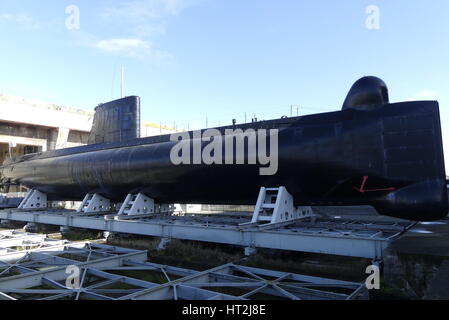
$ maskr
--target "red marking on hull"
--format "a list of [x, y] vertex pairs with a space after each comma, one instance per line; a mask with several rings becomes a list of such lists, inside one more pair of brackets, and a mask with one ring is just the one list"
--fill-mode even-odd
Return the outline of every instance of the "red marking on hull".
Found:
[[367, 181], [369, 177], [368, 176], [364, 176], [361, 184], [360, 188], [355, 187], [354, 190], [355, 190], [361, 193], [372, 192], [389, 191], [393, 191], [397, 189], [394, 187], [385, 188], [377, 189], [364, 189]]

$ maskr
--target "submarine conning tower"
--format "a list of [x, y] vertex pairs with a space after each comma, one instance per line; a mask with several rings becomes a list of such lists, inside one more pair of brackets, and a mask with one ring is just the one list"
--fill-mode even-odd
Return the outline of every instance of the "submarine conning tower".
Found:
[[377, 77], [371, 76], [366, 76], [356, 81], [351, 88], [343, 104], [342, 110], [350, 108], [358, 108], [366, 106], [385, 104], [389, 103], [389, 97], [388, 90], [387, 86], [383, 80]]
[[103, 104], [101, 104], [95, 108], [95, 112], [92, 129], [88, 140], [88, 144], [93, 144], [115, 142], [121, 142], [138, 138], [140, 138], [140, 97], [136, 96], [130, 96]]

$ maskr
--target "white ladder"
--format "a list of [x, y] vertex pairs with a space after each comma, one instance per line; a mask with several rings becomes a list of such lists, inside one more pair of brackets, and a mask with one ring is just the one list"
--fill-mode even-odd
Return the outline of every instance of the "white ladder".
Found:
[[265, 222], [271, 224], [289, 221], [307, 217], [313, 216], [312, 208], [308, 206], [303, 206], [295, 207], [293, 196], [289, 193], [285, 187], [282, 186], [277, 188], [269, 188], [261, 187], [251, 223]]
[[155, 211], [155, 203], [153, 199], [149, 197], [142, 193], [136, 194], [128, 194], [119, 211], [117, 215], [132, 215], [153, 214]]
[[94, 194], [88, 193], [84, 198], [81, 204], [77, 210], [77, 212], [90, 213], [102, 212], [106, 212], [110, 210], [111, 208], [110, 200], [96, 193]]

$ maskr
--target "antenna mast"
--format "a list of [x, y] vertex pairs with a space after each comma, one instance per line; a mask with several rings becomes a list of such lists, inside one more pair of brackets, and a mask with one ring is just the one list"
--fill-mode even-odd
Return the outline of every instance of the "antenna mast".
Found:
[[124, 96], [124, 68], [122, 65], [121, 72], [121, 98], [125, 97]]

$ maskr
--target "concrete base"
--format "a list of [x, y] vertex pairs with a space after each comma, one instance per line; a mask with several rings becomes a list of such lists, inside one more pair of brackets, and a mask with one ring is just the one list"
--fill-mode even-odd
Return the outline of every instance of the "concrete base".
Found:
[[60, 228], [60, 232], [63, 233], [67, 233], [71, 231], [72, 229], [69, 227], [61, 226]]
[[24, 230], [28, 232], [39, 233], [52, 233], [57, 232], [59, 228], [56, 226], [52, 225], [40, 224], [29, 222], [23, 227], [23, 231]]
[[15, 221], [9, 220], [1, 220], [0, 223], [0, 228], [11, 229], [23, 229], [23, 228], [26, 224], [27, 223]]
[[161, 238], [141, 236], [130, 235], [121, 233], [111, 232], [107, 238], [107, 244], [111, 245], [114, 244], [123, 247], [140, 249], [149, 250], [157, 250], [158, 247], [161, 241]]
[[98, 240], [104, 238], [104, 233], [102, 232], [97, 231], [88, 229], [76, 228], [61, 226], [59, 229], [59, 231], [62, 235], [64, 239], [72, 241]]
[[405, 296], [416, 299], [449, 299], [449, 220], [441, 220], [443, 221], [428, 223], [421, 223], [417, 225], [400, 238], [392, 242], [385, 252], [384, 263], [384, 279], [387, 285], [395, 289], [399, 289]]
[[166, 249], [168, 245], [171, 241], [171, 239], [167, 238], [161, 238], [161, 239], [158, 245], [157, 250], [162, 250]]
[[245, 246], [244, 251], [245, 256], [250, 256], [257, 253], [257, 249], [255, 248], [250, 247], [246, 247]]
[[26, 224], [23, 228], [25, 231], [30, 232], [38, 232], [38, 228], [37, 224], [29, 222], [29, 223]]

